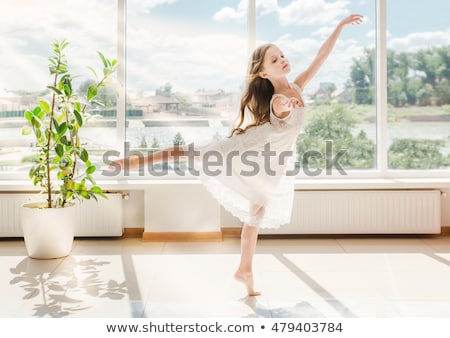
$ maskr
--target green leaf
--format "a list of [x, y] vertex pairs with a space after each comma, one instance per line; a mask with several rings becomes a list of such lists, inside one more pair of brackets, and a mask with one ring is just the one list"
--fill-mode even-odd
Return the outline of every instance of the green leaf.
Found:
[[59, 126], [58, 122], [56, 118], [51, 119], [53, 120], [53, 125], [56, 131], [58, 132], [59, 128]]
[[103, 193], [102, 189], [98, 186], [93, 186], [90, 191], [93, 195], [92, 195], [96, 200], [95, 195], [98, 195], [106, 199], [108, 199], [108, 197]]
[[59, 125], [58, 134], [61, 138], [66, 132], [68, 128], [67, 125], [67, 124], [68, 123], [64, 122], [63, 123]]
[[[44, 112], [46, 113], [50, 113], [50, 104], [45, 100], [41, 99], [37, 102], [39, 102], [39, 105]], [[37, 115], [36, 113], [35, 115]]]
[[32, 128], [30, 126], [26, 125], [27, 126], [23, 126], [22, 129], [22, 134], [23, 136], [30, 135], [32, 132]]
[[93, 84], [92, 84], [88, 87], [87, 94], [87, 100], [90, 101], [95, 97], [96, 97], [98, 93], [98, 89], [97, 85]]
[[42, 109], [41, 108], [40, 106], [36, 106], [33, 110], [32, 112], [33, 116], [34, 114], [35, 116], [40, 114]]
[[92, 174], [96, 171], [96, 167], [94, 166], [90, 166], [86, 169], [86, 173], [88, 174]]
[[63, 157], [64, 153], [64, 150], [63, 145], [59, 144], [58, 143], [55, 147], [55, 150], [58, 156]]
[[65, 135], [61, 137], [59, 141], [60, 141], [60, 143], [66, 146], [69, 146], [70, 144], [70, 142], [66, 136]]
[[74, 110], [81, 111], [82, 111], [81, 103], [78, 101], [77, 100], [74, 104]]
[[57, 88], [53, 86], [47, 86], [47, 88], [48, 88], [54, 92], [59, 95], [62, 95], [62, 91]]
[[39, 129], [35, 129], [35, 133], [38, 140], [40, 140], [42, 136], [41, 130]]
[[70, 43], [66, 40], [65, 39], [60, 42], [60, 47], [61, 51], [66, 48], [66, 47], [70, 45]]
[[33, 114], [31, 111], [27, 110], [24, 112], [24, 116], [27, 121], [31, 123], [32, 122]]
[[44, 124], [43, 121], [36, 116], [33, 116], [32, 119], [32, 126], [35, 128], [39, 128]]
[[106, 58], [105, 59], [104, 55], [99, 51], [97, 52], [100, 57], [105, 68], [109, 67], [108, 66], [108, 62]]
[[67, 96], [70, 96], [72, 93], [71, 85], [70, 87], [68, 84], [64, 84], [64, 91]]
[[43, 124], [42, 121], [43, 120], [45, 115], [46, 115], [46, 112], [42, 110], [37, 114], [36, 113], [35, 118], [40, 120], [38, 121], [42, 124]]
[[103, 192], [103, 190], [98, 186], [93, 186], [90, 191], [93, 193], [98, 194], [102, 194]]
[[94, 179], [91, 175], [86, 175], [86, 179], [90, 182], [91, 182], [91, 184], [95, 185], [96, 183]]
[[79, 111], [78, 110], [74, 110], [73, 112], [77, 121], [78, 124], [81, 128], [83, 125], [83, 118]]
[[65, 114], [60, 114], [57, 118], [58, 123], [62, 123], [65, 119], [66, 118]]
[[83, 148], [80, 154], [80, 157], [83, 162], [86, 162], [88, 159], [88, 154], [87, 150]]

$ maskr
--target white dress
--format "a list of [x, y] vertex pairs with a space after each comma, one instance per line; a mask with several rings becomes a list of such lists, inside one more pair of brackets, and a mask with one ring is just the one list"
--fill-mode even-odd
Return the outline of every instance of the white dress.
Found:
[[[277, 228], [290, 222], [292, 208], [295, 177], [292, 170], [294, 165], [296, 140], [303, 124], [306, 108], [293, 108], [288, 116], [282, 119], [275, 116], [272, 110], [272, 101], [277, 97], [286, 97], [281, 94], [274, 94], [270, 103], [270, 122], [259, 126], [248, 129], [245, 133], [226, 138], [202, 147], [195, 148], [196, 154], [194, 161], [201, 180], [207, 189], [225, 209], [245, 223], [262, 228]], [[291, 86], [301, 95], [301, 89], [293, 82]], [[249, 212], [256, 209], [264, 211], [257, 214]]]

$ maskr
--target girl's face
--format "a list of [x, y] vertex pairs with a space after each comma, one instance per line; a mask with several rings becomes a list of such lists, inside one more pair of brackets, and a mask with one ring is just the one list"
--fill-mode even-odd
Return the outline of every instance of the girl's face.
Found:
[[263, 63], [262, 68], [263, 69], [260, 73], [260, 77], [271, 79], [269, 78], [274, 78], [285, 77], [290, 71], [290, 65], [288, 60], [283, 53], [279, 48], [275, 46], [270, 46], [267, 50], [265, 54]]

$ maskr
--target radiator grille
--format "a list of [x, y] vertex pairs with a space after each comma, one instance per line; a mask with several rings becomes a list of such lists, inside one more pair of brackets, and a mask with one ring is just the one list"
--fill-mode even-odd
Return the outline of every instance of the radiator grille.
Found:
[[[78, 213], [79, 217], [75, 232], [75, 236], [121, 236], [123, 232], [122, 201], [121, 193], [108, 193], [108, 199], [99, 198], [97, 202], [90, 200], [85, 201], [76, 208], [80, 209]], [[35, 199], [35, 195], [25, 194], [6, 194], [0, 194], [0, 237], [22, 237], [23, 235], [20, 223], [20, 205]]]
[[378, 190], [374, 191], [295, 191], [294, 204], [291, 224], [282, 227], [274, 231], [262, 231], [262, 233], [311, 234], [422, 234], [440, 233], [440, 192], [436, 190]]

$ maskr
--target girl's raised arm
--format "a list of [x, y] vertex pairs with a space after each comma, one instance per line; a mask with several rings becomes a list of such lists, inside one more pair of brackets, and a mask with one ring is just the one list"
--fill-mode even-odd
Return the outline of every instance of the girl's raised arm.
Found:
[[342, 30], [346, 25], [353, 24], [359, 24], [362, 22], [363, 16], [356, 14], [352, 14], [341, 21], [327, 40], [323, 43], [316, 56], [312, 62], [306, 70], [297, 76], [294, 82], [303, 89], [314, 77], [330, 54]]

